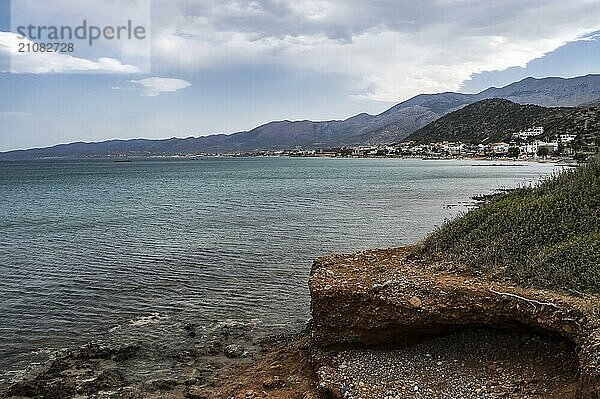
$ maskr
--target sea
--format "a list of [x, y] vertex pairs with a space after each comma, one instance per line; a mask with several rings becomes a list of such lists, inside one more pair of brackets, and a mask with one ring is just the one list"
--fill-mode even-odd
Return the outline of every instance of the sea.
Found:
[[21, 162], [0, 162], [0, 381], [54, 351], [78, 346], [94, 340], [162, 340], [167, 343], [186, 324], [205, 326], [226, 322], [252, 324], [256, 329], [271, 333], [302, 329], [310, 317], [308, 279], [313, 258], [324, 255], [398, 246], [417, 242], [429, 232], [473, 206], [473, 196], [519, 186], [530, 185], [560, 169], [557, 165], [539, 163], [461, 160], [294, 158], [282, 157], [201, 157], [197, 158], [135, 159], [131, 163], [108, 160], [45, 160]]

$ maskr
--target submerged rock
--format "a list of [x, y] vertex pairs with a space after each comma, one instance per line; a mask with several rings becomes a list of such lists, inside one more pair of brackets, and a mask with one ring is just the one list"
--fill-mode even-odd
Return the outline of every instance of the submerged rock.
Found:
[[116, 348], [93, 342], [75, 349], [58, 352], [55, 357], [10, 386], [4, 395], [8, 397], [59, 398], [67, 398], [82, 395], [93, 395], [99, 392], [115, 391], [128, 385], [121, 363], [135, 357], [139, 349], [138, 345], [128, 345]]
[[243, 346], [235, 344], [232, 344], [225, 347], [224, 352], [225, 356], [232, 359], [246, 357], [248, 353], [247, 352]]
[[186, 330], [188, 334], [188, 336], [193, 337], [197, 336], [196, 335], [196, 325], [193, 323], [188, 323], [184, 325], [184, 330]]
[[140, 348], [138, 345], [128, 345], [115, 348], [109, 346], [105, 346], [95, 342], [91, 342], [79, 348], [67, 352], [65, 358], [77, 360], [85, 360], [96, 359], [113, 360], [117, 362], [128, 360], [134, 357]]

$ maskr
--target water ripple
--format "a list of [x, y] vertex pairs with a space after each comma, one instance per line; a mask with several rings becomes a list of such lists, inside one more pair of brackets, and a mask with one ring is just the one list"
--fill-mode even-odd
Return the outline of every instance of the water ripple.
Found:
[[307, 279], [313, 257], [325, 254], [399, 245], [415, 241], [445, 219], [467, 209], [463, 206], [447, 209], [446, 204], [468, 203], [470, 196], [536, 179], [553, 171], [552, 166], [531, 164], [524, 167], [491, 168], [470, 166], [466, 161], [285, 159], [218, 159], [195, 161], [140, 161], [119, 165], [106, 161], [0, 162], [0, 371], [18, 368], [46, 353], [46, 349], [77, 345], [98, 337], [162, 339], [185, 321], [206, 326], [226, 320], [254, 323], [269, 332], [306, 320], [309, 301]]

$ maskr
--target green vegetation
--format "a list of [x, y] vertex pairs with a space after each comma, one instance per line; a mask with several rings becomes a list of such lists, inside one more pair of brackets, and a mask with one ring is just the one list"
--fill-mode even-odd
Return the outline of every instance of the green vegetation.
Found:
[[[488, 99], [466, 106], [430, 123], [412, 134], [406, 140], [422, 142], [458, 141], [477, 144], [511, 140], [513, 133], [535, 126], [544, 126], [544, 137], [553, 138], [561, 134], [574, 134], [579, 136], [582, 141], [584, 135], [592, 135], [597, 138], [600, 130], [600, 107], [596, 106], [584, 107], [544, 107], [533, 105], [520, 105], [505, 99]], [[578, 142], [576, 146], [580, 147], [585, 144]]]
[[540, 147], [537, 152], [537, 156], [540, 157], [546, 157], [552, 154], [549, 148], [545, 147]]
[[600, 160], [595, 160], [576, 169], [562, 172], [542, 182], [535, 187], [520, 188], [499, 196], [458, 218], [446, 223], [426, 238], [419, 248], [421, 255], [441, 257], [463, 265], [472, 270], [477, 270], [505, 277], [523, 286], [569, 290], [600, 294]]

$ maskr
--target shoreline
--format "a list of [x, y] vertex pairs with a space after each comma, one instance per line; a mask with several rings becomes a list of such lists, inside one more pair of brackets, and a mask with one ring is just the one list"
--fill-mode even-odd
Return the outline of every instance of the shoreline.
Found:
[[[441, 392], [459, 392], [462, 398], [477, 398], [485, 391], [489, 398], [598, 399], [600, 394], [600, 315], [593, 306], [600, 298], [591, 295], [582, 297], [560, 292], [519, 288], [493, 278], [453, 269], [444, 263], [426, 263], [411, 257], [410, 246], [330, 256], [316, 259], [310, 277], [312, 321], [303, 332], [281, 336], [272, 336], [256, 342], [251, 356], [240, 343], [243, 332], [228, 331], [223, 336], [227, 338], [213, 348], [213, 355], [225, 359], [209, 375], [197, 376], [199, 362], [208, 361], [197, 352], [172, 361], [179, 365], [163, 377], [145, 381], [132, 377], [131, 368], [152, 368], [137, 345], [113, 348], [92, 343], [68, 352], [37, 368], [7, 391], [9, 398], [32, 397], [34, 392], [45, 392], [47, 398], [85, 393], [91, 398], [141, 398], [214, 399], [227, 397], [237, 399], [272, 398], [346, 398], [352, 395], [373, 399], [398, 398], [443, 398], [430, 392], [436, 385]], [[438, 386], [439, 373], [430, 374], [431, 367], [456, 374], [452, 381], [482, 381], [484, 388], [455, 384]], [[410, 356], [413, 367], [403, 367], [403, 379], [396, 382], [398, 360]], [[390, 374], [380, 374], [385, 368]]]
[[218, 158], [280, 158], [303, 159], [387, 159], [414, 160], [439, 161], [467, 160], [475, 161], [500, 162], [522, 162], [527, 163], [560, 164], [567, 163], [570, 165], [579, 165], [573, 158], [547, 158], [543, 159], [529, 158], [484, 157], [468, 157], [464, 156], [436, 157], [410, 156], [353, 156], [307, 155], [300, 156], [288, 155], [260, 155], [246, 154], [242, 155], [232, 154], [203, 155], [197, 154], [195, 155], [167, 155], [145, 156], [117, 156], [79, 157], [75, 158], [67, 157], [51, 157], [24, 159], [0, 159], [0, 162], [12, 163], [23, 162], [48, 161], [109, 161], [126, 164], [134, 162], [136, 160], [140, 161], [145, 160], [192, 160]]

